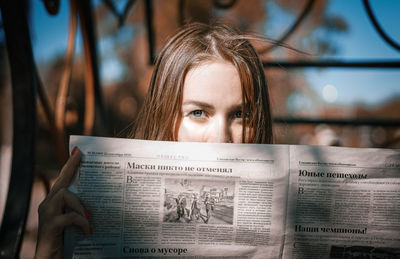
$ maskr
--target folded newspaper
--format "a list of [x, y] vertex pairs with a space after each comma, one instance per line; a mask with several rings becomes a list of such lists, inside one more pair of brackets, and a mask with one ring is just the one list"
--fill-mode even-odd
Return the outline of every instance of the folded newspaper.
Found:
[[77, 227], [66, 228], [64, 240], [64, 258], [141, 258], [145, 257], [220, 258], [400, 258], [400, 150], [284, 145], [196, 143], [187, 143], [151, 141], [128, 139], [70, 136], [70, 149], [76, 146], [82, 151], [82, 161], [70, 188], [79, 198], [92, 215], [90, 221], [94, 233], [86, 236]]

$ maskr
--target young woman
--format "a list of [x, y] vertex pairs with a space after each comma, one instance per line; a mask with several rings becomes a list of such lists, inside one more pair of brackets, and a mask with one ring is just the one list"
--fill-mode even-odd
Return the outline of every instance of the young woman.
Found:
[[[223, 25], [210, 25], [195, 23], [186, 26], [170, 39], [158, 57], [145, 101], [134, 127], [129, 137], [152, 140], [185, 141], [248, 143], [272, 143], [272, 126], [268, 92], [262, 64], [254, 48], [248, 41], [251, 37], [244, 36], [237, 31]], [[80, 161], [81, 155], [79, 149], [74, 148], [71, 157], [61, 171], [60, 175], [49, 194], [39, 207], [39, 226], [36, 258], [61, 258], [63, 239], [63, 231], [66, 226], [77, 225], [87, 234], [91, 234], [91, 228], [88, 220], [90, 216], [77, 197], [66, 189], [70, 182]]]

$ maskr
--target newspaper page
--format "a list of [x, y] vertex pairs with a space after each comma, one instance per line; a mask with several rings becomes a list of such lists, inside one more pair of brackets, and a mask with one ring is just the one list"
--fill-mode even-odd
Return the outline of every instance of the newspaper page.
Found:
[[290, 146], [290, 181], [286, 235], [283, 258], [332, 258], [400, 258], [400, 150], [342, 148], [334, 147]]
[[133, 257], [206, 258], [218, 257], [233, 258], [277, 258], [281, 256], [282, 250], [289, 176], [288, 146], [272, 145], [165, 142], [110, 138], [70, 136], [70, 150], [76, 145], [82, 152], [82, 160], [70, 190], [76, 193], [91, 214], [90, 223], [93, 229], [93, 235], [84, 235], [77, 227], [66, 228], [64, 239], [64, 258], [129, 258]]

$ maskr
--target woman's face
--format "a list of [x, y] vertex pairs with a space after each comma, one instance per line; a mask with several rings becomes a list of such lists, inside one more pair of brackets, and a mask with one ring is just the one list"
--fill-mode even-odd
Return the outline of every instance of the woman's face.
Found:
[[242, 143], [242, 99], [241, 82], [237, 70], [231, 63], [220, 60], [204, 63], [190, 70], [187, 74], [184, 82], [182, 106], [181, 108], [182, 118], [178, 127], [177, 141], [206, 142], [225, 142]]

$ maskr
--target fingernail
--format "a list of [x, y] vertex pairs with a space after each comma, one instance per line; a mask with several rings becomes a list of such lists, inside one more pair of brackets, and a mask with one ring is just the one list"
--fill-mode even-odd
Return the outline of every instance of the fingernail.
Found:
[[91, 217], [91, 215], [89, 211], [85, 209], [84, 212], [87, 219], [90, 219]]
[[71, 154], [72, 155], [74, 155], [77, 150], [77, 147], [75, 146], [72, 151]]

